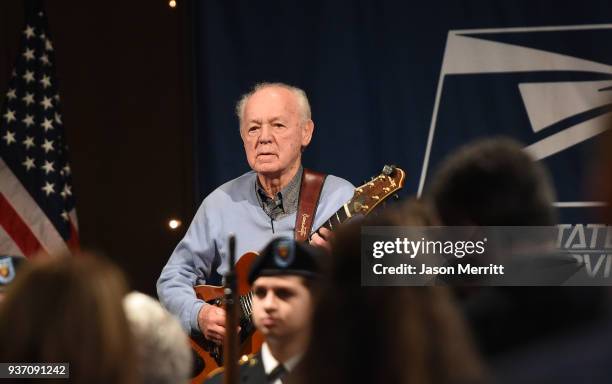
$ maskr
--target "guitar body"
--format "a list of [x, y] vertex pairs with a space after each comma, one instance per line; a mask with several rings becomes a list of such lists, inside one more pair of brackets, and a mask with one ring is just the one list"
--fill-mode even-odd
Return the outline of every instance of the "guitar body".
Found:
[[[222, 349], [200, 335], [199, 337], [190, 337], [190, 343], [194, 352], [197, 354], [202, 361], [195, 364], [197, 368], [198, 374], [191, 378], [191, 383], [196, 383], [201, 384], [211, 372], [221, 366], [219, 356], [223, 356]], [[241, 257], [236, 264], [237, 288], [239, 296], [245, 296], [249, 294], [250, 290], [250, 286], [248, 282], [248, 274], [257, 253], [253, 252], [248, 252]], [[240, 356], [253, 354], [259, 351], [263, 342], [263, 335], [258, 331], [253, 328], [249, 330], [241, 331]], [[194, 287], [197, 297], [211, 304], [221, 306], [224, 296], [224, 288], [221, 286], [199, 285]]]

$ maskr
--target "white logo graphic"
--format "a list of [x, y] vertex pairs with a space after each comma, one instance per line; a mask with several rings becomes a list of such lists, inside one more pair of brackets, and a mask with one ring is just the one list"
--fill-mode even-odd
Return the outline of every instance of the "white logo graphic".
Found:
[[[612, 29], [612, 24], [578, 26], [458, 30], [449, 31], [437, 89], [435, 102], [418, 192], [420, 197], [425, 184], [444, 82], [447, 75], [508, 73], [554, 71], [586, 72], [600, 76], [611, 76], [612, 66], [606, 64], [557, 53], [500, 42], [481, 39], [474, 35], [482, 34], [525, 33], [582, 30]], [[591, 81], [547, 82], [527, 82], [517, 84], [533, 133], [546, 132], [547, 128], [575, 115], [609, 105], [611, 93], [602, 91], [612, 86], [612, 79]], [[525, 147], [536, 159], [541, 160], [587, 140], [601, 133], [607, 128], [605, 122], [608, 112], [558, 131]], [[559, 202], [555, 205], [562, 207], [574, 207], [597, 206], [603, 204], [598, 202]]]

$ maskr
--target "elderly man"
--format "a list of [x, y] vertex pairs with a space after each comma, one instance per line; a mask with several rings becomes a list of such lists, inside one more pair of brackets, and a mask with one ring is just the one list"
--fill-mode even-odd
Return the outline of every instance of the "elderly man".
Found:
[[[237, 256], [260, 249], [275, 236], [293, 236], [302, 176], [301, 153], [311, 140], [314, 128], [307, 97], [303, 90], [281, 83], [258, 84], [253, 90], [242, 97], [236, 108], [240, 123], [240, 134], [243, 141], [246, 157], [252, 171], [222, 185], [205, 198], [198, 210], [185, 236], [177, 246], [163, 270], [157, 284], [158, 295], [163, 305], [172, 313], [178, 316], [183, 328], [189, 332], [201, 333], [208, 339], [220, 344], [225, 334], [225, 313], [223, 309], [208, 304], [196, 298], [192, 287], [197, 284], [210, 283], [215, 276], [223, 275], [227, 271], [228, 247], [228, 234], [235, 233], [237, 240]], [[345, 180], [329, 175], [323, 184], [312, 228], [317, 228], [351, 198], [355, 187]], [[325, 246], [329, 233], [325, 231], [313, 237], [311, 241], [314, 245]]]
[[[263, 383], [280, 384], [285, 376], [292, 371], [300, 361], [309, 343], [316, 291], [319, 285], [321, 253], [311, 246], [297, 242], [289, 238], [278, 238], [271, 241], [254, 263], [249, 275], [249, 281], [252, 285], [253, 297], [253, 320], [258, 330], [263, 334], [265, 341], [260, 352], [246, 360], [242, 360], [240, 368], [241, 383]], [[213, 372], [208, 384], [222, 383], [223, 375]], [[217, 373], [224, 372], [222, 367]]]

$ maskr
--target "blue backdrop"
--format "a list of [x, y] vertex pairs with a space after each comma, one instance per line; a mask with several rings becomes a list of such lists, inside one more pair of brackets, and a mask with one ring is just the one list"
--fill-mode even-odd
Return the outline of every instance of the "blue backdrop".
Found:
[[405, 193], [413, 194], [424, 188], [440, 160], [454, 148], [478, 137], [503, 134], [517, 138], [552, 171], [564, 222], [585, 222], [585, 208], [591, 201], [586, 180], [592, 167], [594, 146], [609, 111], [607, 87], [612, 86], [612, 4], [608, 1], [477, 1], [433, 0], [422, 2], [336, 0], [332, 1], [245, 1], [214, 0], [194, 2], [195, 87], [196, 113], [196, 196], [199, 201], [220, 184], [249, 170], [243, 152], [234, 110], [235, 101], [255, 83], [263, 81], [282, 81], [304, 88], [312, 103], [315, 136], [303, 159], [305, 166], [346, 178], [355, 184], [378, 173], [385, 163], [402, 165], [408, 175]]

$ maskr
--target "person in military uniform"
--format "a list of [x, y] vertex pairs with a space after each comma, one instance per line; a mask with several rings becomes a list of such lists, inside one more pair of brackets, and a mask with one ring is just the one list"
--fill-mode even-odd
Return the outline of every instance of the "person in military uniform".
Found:
[[15, 278], [17, 272], [23, 264], [25, 264], [27, 259], [25, 257], [19, 256], [0, 255], [0, 300], [1, 302], [5, 294], [6, 289]]
[[[239, 374], [241, 383], [253, 383], [280, 384], [297, 365], [306, 349], [310, 338], [311, 323], [314, 306], [315, 289], [321, 272], [320, 260], [321, 256], [320, 250], [304, 243], [300, 243], [286, 236], [272, 240], [255, 260], [249, 275], [249, 282], [252, 286], [253, 296], [253, 321], [256, 327], [263, 335], [265, 341], [260, 352], [240, 360]], [[223, 383], [223, 367], [214, 372], [206, 383]]]

